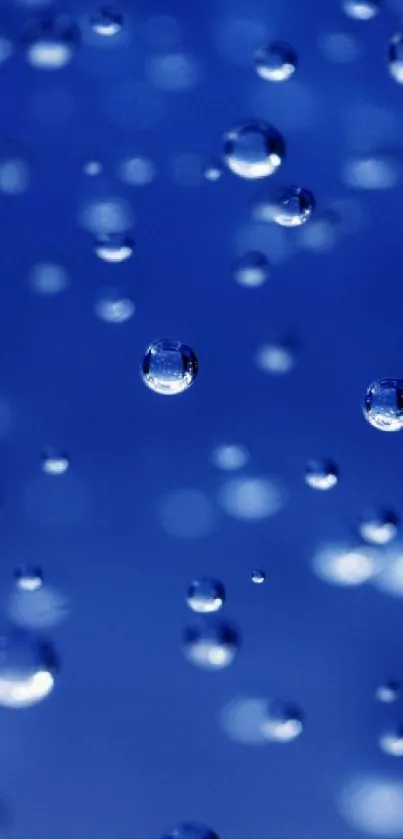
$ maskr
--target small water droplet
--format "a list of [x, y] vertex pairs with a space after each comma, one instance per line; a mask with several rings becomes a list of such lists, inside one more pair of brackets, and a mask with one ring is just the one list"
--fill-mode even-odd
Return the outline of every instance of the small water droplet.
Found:
[[96, 255], [105, 262], [110, 263], [122, 263], [132, 256], [134, 248], [134, 243], [130, 236], [116, 234], [108, 234], [100, 237], [96, 242], [94, 247]]
[[123, 17], [119, 10], [110, 6], [102, 6], [92, 13], [91, 19], [91, 23], [94, 33], [103, 37], [111, 37], [119, 33], [123, 24]]
[[47, 450], [42, 457], [42, 468], [45, 473], [49, 475], [56, 476], [66, 473], [70, 465], [69, 459], [65, 453], [57, 453], [51, 450]]
[[49, 645], [38, 642], [25, 632], [15, 630], [2, 634], [0, 638], [0, 705], [11, 708], [21, 708], [35, 704], [45, 698], [53, 690], [56, 665], [55, 654]]
[[163, 395], [176, 395], [185, 391], [193, 384], [198, 373], [198, 362], [195, 354], [191, 348], [180, 342], [167, 339], [160, 339], [150, 345], [146, 351], [141, 370], [144, 383], [152, 390]]
[[95, 160], [90, 160], [84, 163], [83, 170], [84, 174], [92, 177], [101, 174], [103, 167], [102, 163], [100, 161], [93, 159]]
[[398, 699], [400, 695], [401, 689], [400, 683], [394, 680], [391, 680], [386, 682], [379, 685], [376, 690], [375, 695], [376, 699], [381, 702], [386, 703], [390, 703], [394, 702]]
[[187, 604], [192, 611], [202, 614], [216, 612], [222, 608], [225, 598], [225, 591], [224, 587], [220, 581], [210, 578], [203, 578], [192, 581], [188, 588], [187, 597]]
[[65, 268], [58, 264], [46, 262], [47, 263], [38, 263], [32, 267], [29, 273], [28, 280], [30, 286], [33, 292], [40, 294], [52, 296], [62, 292], [69, 286], [70, 280], [69, 276]]
[[42, 570], [36, 566], [21, 566], [16, 569], [14, 576], [16, 581], [17, 588], [22, 591], [27, 592], [33, 592], [38, 590], [42, 586], [43, 580]]
[[399, 84], [403, 84], [403, 35], [399, 33], [390, 39], [388, 55], [389, 61], [389, 71], [392, 76]]
[[47, 70], [55, 70], [66, 66], [72, 58], [78, 43], [78, 30], [70, 18], [64, 15], [60, 15], [53, 18], [36, 19], [26, 26], [23, 36], [27, 60], [35, 68]]
[[265, 283], [269, 275], [269, 264], [267, 258], [263, 253], [256, 251], [249, 251], [238, 259], [235, 265], [233, 275], [236, 282], [244, 287], [255, 288], [260, 286]]
[[252, 577], [251, 575], [252, 582], [259, 585], [264, 583], [266, 580], [266, 575], [264, 571], [260, 569], [254, 569], [252, 572]]
[[248, 179], [257, 179], [269, 176], [276, 172], [283, 160], [285, 153], [285, 145], [281, 134], [272, 126], [262, 121], [252, 120], [252, 121], [239, 123], [227, 132], [224, 136], [224, 159], [229, 169], [238, 176]]
[[221, 179], [223, 172], [223, 168], [220, 163], [215, 161], [211, 161], [204, 166], [204, 175], [205, 179], [211, 182], [215, 182]]
[[150, 183], [155, 179], [157, 172], [156, 166], [150, 158], [136, 156], [128, 158], [120, 162], [118, 166], [118, 175], [123, 182], [133, 186], [144, 186]]
[[313, 489], [325, 491], [331, 489], [338, 483], [339, 471], [337, 467], [333, 461], [326, 459], [322, 459], [320, 460], [313, 460], [308, 465], [305, 474], [305, 482]]
[[259, 369], [266, 373], [277, 375], [284, 375], [291, 371], [295, 366], [296, 362], [294, 348], [290, 343], [281, 342], [277, 341], [261, 346], [255, 354], [255, 363]]
[[266, 204], [266, 209], [269, 219], [283, 227], [298, 227], [306, 223], [311, 216], [315, 208], [315, 200], [313, 194], [307, 189], [296, 186], [289, 186], [279, 190], [275, 198]]
[[132, 300], [116, 289], [103, 289], [100, 293], [98, 299], [95, 304], [94, 309], [97, 316], [102, 320], [108, 323], [117, 324], [123, 323], [130, 319], [135, 314], [135, 305]]
[[220, 670], [232, 664], [239, 650], [240, 641], [238, 633], [230, 624], [215, 622], [203, 626], [186, 628], [184, 634], [184, 642], [183, 646], [184, 654], [188, 661], [203, 669], [210, 670]]
[[375, 381], [368, 387], [363, 407], [365, 419], [376, 429], [387, 432], [400, 431], [403, 427], [403, 380], [387, 378]]
[[360, 523], [358, 529], [361, 536], [365, 541], [371, 544], [381, 545], [385, 545], [391, 542], [397, 536], [399, 522], [397, 517], [392, 511], [383, 510], [371, 512], [367, 514]]
[[398, 757], [403, 757], [403, 726], [399, 725], [394, 728], [390, 728], [382, 733], [379, 739], [379, 744], [381, 751], [391, 756]]
[[234, 471], [243, 468], [249, 460], [249, 453], [245, 446], [234, 444], [228, 444], [226, 445], [217, 446], [213, 451], [211, 457], [212, 463], [218, 468], [227, 471]]
[[283, 743], [289, 742], [297, 738], [302, 732], [304, 727], [302, 714], [298, 709], [286, 703], [276, 700], [270, 700], [267, 705], [267, 711], [262, 723], [262, 730], [265, 737], [272, 742]]
[[380, 5], [379, 0], [344, 0], [343, 4], [343, 8], [346, 14], [350, 17], [357, 20], [369, 20], [373, 18], [378, 14]]
[[292, 47], [285, 43], [279, 42], [274, 42], [258, 50], [255, 54], [255, 67], [258, 75], [263, 79], [267, 81], [280, 82], [288, 80], [295, 73], [297, 66], [297, 57], [295, 52]]

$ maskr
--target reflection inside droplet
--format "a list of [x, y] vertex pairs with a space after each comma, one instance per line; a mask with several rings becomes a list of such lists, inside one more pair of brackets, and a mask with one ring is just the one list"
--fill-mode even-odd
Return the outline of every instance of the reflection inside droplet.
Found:
[[253, 121], [240, 123], [230, 130], [224, 137], [224, 160], [231, 171], [241, 177], [248, 179], [259, 179], [273, 174], [281, 164], [285, 153], [284, 140], [277, 130], [270, 125], [262, 121], [252, 120]]
[[168, 339], [161, 339], [149, 345], [146, 351], [143, 361], [141, 370], [143, 380], [147, 387], [159, 394], [166, 395], [176, 395], [188, 390], [195, 380], [198, 373], [198, 361], [194, 352], [190, 347], [178, 341], [172, 341]]
[[0, 705], [10, 708], [21, 708], [35, 704], [45, 698], [53, 690], [54, 682], [55, 658], [52, 650], [49, 646], [38, 642], [22, 631], [11, 631], [0, 636]]

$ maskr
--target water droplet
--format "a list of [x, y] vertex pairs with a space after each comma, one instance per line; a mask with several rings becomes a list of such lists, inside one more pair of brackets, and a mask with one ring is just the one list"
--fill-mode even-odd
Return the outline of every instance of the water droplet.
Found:
[[311, 488], [324, 491], [333, 488], [338, 483], [339, 471], [333, 461], [325, 459], [320, 460], [313, 460], [308, 465], [305, 474], [305, 481]]
[[145, 157], [133, 157], [123, 160], [118, 166], [118, 175], [123, 182], [133, 186], [144, 186], [150, 183], [155, 179], [157, 172], [156, 167], [152, 160]]
[[91, 24], [94, 32], [98, 35], [105, 37], [111, 37], [119, 33], [123, 24], [123, 17], [118, 9], [108, 6], [102, 6], [91, 15]]
[[391, 189], [397, 186], [401, 179], [401, 163], [397, 158], [390, 155], [374, 155], [370, 155], [350, 160], [345, 165], [343, 171], [343, 175], [346, 185], [350, 187], [369, 190], [378, 190]]
[[288, 80], [295, 73], [297, 66], [297, 59], [296, 54], [292, 47], [285, 43], [279, 42], [274, 42], [258, 50], [255, 54], [255, 65], [258, 75], [263, 79], [267, 81], [280, 82]]
[[126, 297], [117, 289], [102, 289], [94, 307], [94, 311], [99, 318], [107, 323], [118, 324], [125, 322], [131, 318], [135, 311], [135, 304], [130, 298]]
[[309, 190], [299, 187], [291, 186], [280, 189], [275, 199], [268, 203], [266, 206], [271, 220], [283, 227], [297, 227], [307, 222], [314, 210], [315, 206], [315, 200], [313, 195]]
[[103, 170], [103, 166], [100, 161], [93, 159], [95, 160], [90, 160], [86, 162], [83, 167], [83, 172], [87, 175], [92, 177], [100, 174]]
[[403, 380], [386, 378], [375, 381], [368, 387], [363, 407], [365, 419], [376, 429], [387, 432], [400, 431], [403, 427]]
[[261, 346], [255, 354], [255, 362], [258, 368], [264, 372], [276, 375], [284, 375], [291, 371], [294, 367], [296, 362], [294, 348], [291, 344], [276, 342]]
[[403, 35], [399, 33], [392, 37], [389, 43], [388, 57], [389, 59], [389, 71], [392, 76], [398, 83], [403, 84]]
[[192, 349], [178, 341], [172, 341], [168, 339], [160, 339], [150, 345], [146, 351], [142, 366], [142, 377], [144, 382], [151, 390], [163, 395], [176, 395], [188, 390], [195, 380], [198, 373], [198, 360]]
[[386, 754], [397, 757], [403, 757], [403, 726], [398, 726], [395, 728], [384, 731], [379, 738], [379, 745], [381, 750]]
[[219, 670], [231, 665], [238, 653], [240, 642], [238, 633], [230, 624], [215, 622], [203, 626], [186, 628], [184, 634], [184, 654], [188, 661], [206, 670]]
[[42, 586], [43, 580], [42, 570], [38, 567], [24, 566], [20, 566], [15, 572], [14, 577], [15, 575], [16, 584], [18, 589], [25, 592], [33, 592], [38, 590]]
[[252, 582], [259, 585], [264, 583], [266, 580], [266, 575], [264, 571], [260, 569], [254, 569], [252, 572], [252, 577], [251, 575]]
[[263, 253], [256, 251], [251, 251], [239, 258], [236, 263], [234, 269], [234, 278], [237, 283], [246, 287], [253, 288], [261, 286], [267, 279], [269, 275], [269, 266], [267, 258]]
[[23, 35], [27, 59], [32, 66], [39, 69], [50, 70], [60, 69], [68, 64], [72, 58], [76, 49], [78, 41], [78, 31], [71, 19], [64, 15], [60, 15], [53, 18], [48, 18], [41, 20], [35, 20], [28, 24]]
[[316, 574], [327, 583], [343, 586], [358, 586], [364, 584], [379, 572], [381, 565], [379, 555], [372, 549], [366, 546], [327, 545], [320, 548], [313, 558], [313, 567]]
[[205, 179], [211, 182], [215, 182], [221, 179], [223, 172], [223, 168], [220, 163], [215, 161], [211, 161], [205, 165], [204, 170], [204, 175]]
[[225, 589], [221, 582], [217, 580], [209, 578], [202, 578], [197, 580], [192, 581], [188, 589], [187, 596], [187, 603], [192, 611], [203, 614], [215, 612], [219, 610], [223, 605], [225, 598]]
[[28, 633], [17, 631], [11, 631], [0, 636], [0, 705], [11, 708], [18, 708], [25, 707], [35, 704], [45, 698], [53, 689], [56, 660], [52, 648], [48, 645], [35, 641]]
[[160, 838], [163, 839], [220, 839], [211, 829], [200, 823], [196, 822], [183, 822], [173, 827]]
[[376, 699], [381, 702], [388, 704], [394, 702], [399, 698], [401, 687], [399, 682], [392, 680], [379, 685], [376, 690], [375, 695]]
[[45, 452], [42, 458], [42, 468], [45, 473], [49, 475], [56, 476], [66, 473], [70, 465], [69, 458], [63, 453], [57, 453], [50, 451]]
[[367, 20], [371, 19], [377, 15], [379, 11], [379, 0], [344, 0], [343, 5], [344, 10], [349, 17], [358, 20]]
[[272, 126], [262, 121], [252, 120], [253, 121], [239, 123], [224, 135], [224, 159], [229, 169], [240, 177], [248, 179], [257, 179], [269, 176], [276, 172], [283, 160], [285, 153], [285, 145], [281, 134]]
[[267, 710], [262, 723], [262, 732], [267, 739], [273, 742], [282, 743], [289, 742], [299, 736], [303, 730], [303, 720], [302, 715], [299, 710], [285, 703], [275, 700], [270, 700], [267, 705]]
[[238, 477], [227, 481], [222, 487], [219, 496], [219, 502], [227, 514], [244, 521], [256, 521], [276, 514], [282, 509], [286, 501], [285, 491], [280, 483], [276, 480], [271, 478], [249, 477], [242, 478]]
[[24, 193], [28, 188], [31, 180], [30, 171], [28, 164], [25, 160], [18, 158], [8, 158], [0, 161], [0, 191], [9, 195], [18, 195]]
[[98, 257], [104, 261], [110, 263], [122, 263], [132, 256], [134, 248], [134, 242], [129, 236], [117, 234], [108, 234], [100, 237], [95, 244], [95, 252]]
[[28, 280], [31, 290], [39, 294], [50, 295], [58, 294], [63, 291], [68, 287], [70, 280], [67, 272], [65, 268], [55, 263], [38, 263], [32, 267], [29, 273]]
[[377, 545], [385, 545], [391, 542], [397, 535], [399, 522], [397, 516], [391, 511], [383, 510], [370, 513], [360, 522], [358, 530], [361, 536], [366, 542]]
[[216, 447], [213, 451], [211, 457], [212, 462], [216, 467], [226, 471], [234, 471], [243, 468], [249, 460], [249, 453], [245, 446], [235, 444], [229, 444]]

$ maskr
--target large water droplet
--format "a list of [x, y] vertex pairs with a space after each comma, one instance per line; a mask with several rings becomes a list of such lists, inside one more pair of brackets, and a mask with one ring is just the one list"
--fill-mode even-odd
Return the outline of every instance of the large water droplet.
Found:
[[298, 227], [307, 222], [314, 210], [315, 206], [315, 200], [313, 194], [307, 189], [296, 186], [281, 188], [274, 199], [267, 203], [266, 210], [270, 219], [281, 226], [286, 227]]
[[379, 430], [387, 432], [400, 431], [403, 427], [403, 380], [386, 378], [375, 381], [368, 387], [363, 408], [365, 417], [372, 426]]
[[225, 134], [224, 139], [224, 159], [229, 169], [240, 177], [248, 179], [259, 179], [273, 174], [280, 166], [285, 154], [285, 145], [281, 134], [270, 125], [262, 121], [252, 120], [253, 121], [240, 123]]
[[217, 612], [223, 605], [225, 598], [225, 591], [224, 587], [220, 581], [210, 578], [202, 578], [193, 581], [189, 586], [187, 594], [187, 603], [192, 611], [203, 614]]
[[64, 15], [60, 15], [53, 18], [48, 18], [41, 20], [34, 20], [27, 25], [23, 37], [27, 59], [32, 66], [39, 69], [51, 70], [60, 69], [70, 62], [77, 46], [78, 40], [78, 30], [70, 18]]
[[337, 467], [332, 460], [322, 459], [320, 460], [313, 460], [308, 465], [305, 474], [305, 481], [311, 488], [324, 491], [333, 488], [338, 483], [339, 472]]
[[151, 390], [163, 395], [176, 395], [185, 391], [193, 384], [198, 373], [198, 360], [192, 349], [179, 341], [172, 341], [168, 339], [161, 339], [148, 346], [142, 365], [142, 377], [144, 382]]
[[297, 67], [297, 59], [296, 54], [292, 47], [285, 43], [279, 42], [274, 42], [258, 50], [255, 54], [255, 64], [256, 70], [259, 76], [266, 81], [279, 82], [286, 81], [294, 74]]
[[209, 828], [201, 823], [195, 822], [183, 822], [173, 827], [160, 838], [163, 839], [219, 839], [219, 837]]
[[202, 626], [185, 628], [183, 650], [188, 661], [203, 669], [210, 670], [217, 670], [222, 669], [232, 664], [238, 652], [240, 642], [238, 633], [230, 624], [216, 622]]
[[48, 645], [36, 641], [28, 633], [17, 631], [11, 631], [0, 636], [0, 705], [16, 708], [25, 707], [39, 702], [49, 694], [54, 687], [55, 658], [52, 648]]

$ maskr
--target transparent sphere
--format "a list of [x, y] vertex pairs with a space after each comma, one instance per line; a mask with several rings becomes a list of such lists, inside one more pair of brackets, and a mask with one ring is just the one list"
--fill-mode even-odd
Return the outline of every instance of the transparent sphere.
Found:
[[196, 627], [187, 627], [184, 633], [183, 652], [189, 662], [203, 669], [210, 670], [220, 670], [232, 664], [238, 652], [240, 642], [238, 632], [230, 625], [225, 623], [218, 622]]
[[274, 42], [258, 50], [255, 54], [255, 65], [258, 75], [263, 79], [267, 81], [280, 82], [288, 80], [295, 73], [297, 66], [297, 57], [295, 52], [292, 47], [285, 43], [279, 42]]
[[32, 66], [39, 69], [52, 70], [61, 68], [68, 64], [74, 55], [78, 42], [78, 31], [72, 20], [63, 14], [55, 17], [31, 21], [24, 30], [23, 38], [27, 60]]
[[360, 522], [358, 530], [361, 536], [367, 543], [378, 545], [385, 545], [391, 542], [397, 536], [399, 522], [397, 516], [391, 511], [386, 511], [371, 512]]
[[50, 646], [39, 642], [23, 631], [12, 630], [0, 636], [0, 705], [11, 708], [26, 707], [35, 704], [45, 698], [52, 691], [54, 684], [54, 676], [56, 665], [55, 656]]
[[246, 287], [255, 288], [260, 286], [265, 283], [269, 275], [269, 264], [265, 255], [258, 251], [250, 251], [238, 259], [234, 267], [234, 278], [237, 283]]
[[272, 126], [262, 121], [252, 120], [253, 121], [239, 123], [224, 135], [224, 159], [229, 169], [238, 176], [247, 179], [257, 179], [269, 176], [276, 172], [281, 164], [285, 154], [285, 145], [281, 134]]
[[225, 445], [217, 446], [213, 451], [211, 457], [212, 462], [216, 467], [225, 471], [235, 471], [244, 467], [249, 459], [249, 453], [245, 446], [237, 444], [227, 444]]
[[120, 234], [109, 234], [101, 237], [96, 241], [94, 247], [96, 255], [105, 262], [110, 263], [122, 263], [132, 256], [134, 248], [134, 242], [129, 236]]
[[50, 449], [45, 451], [42, 457], [42, 469], [46, 474], [55, 476], [64, 474], [68, 469], [70, 465], [70, 461], [66, 454], [60, 452], [58, 453]]
[[203, 578], [192, 581], [187, 592], [187, 603], [192, 611], [203, 614], [212, 613], [218, 611], [223, 605], [225, 598], [225, 589], [221, 582], [217, 580], [208, 578]]
[[311, 488], [322, 491], [331, 489], [337, 484], [339, 475], [338, 468], [331, 460], [323, 459], [319, 460], [313, 460], [308, 465], [305, 474], [305, 481]]
[[266, 739], [275, 742], [282, 743], [289, 742], [299, 736], [303, 730], [303, 719], [299, 710], [287, 704], [277, 700], [272, 700], [268, 702], [266, 714], [262, 722], [262, 731]]
[[403, 726], [397, 726], [394, 728], [390, 728], [382, 733], [379, 739], [379, 745], [381, 750], [386, 754], [396, 757], [403, 757]]
[[36, 566], [19, 566], [16, 570], [14, 575], [17, 587], [20, 591], [29, 592], [37, 591], [43, 585], [43, 577], [41, 569]]
[[374, 17], [378, 14], [380, 5], [379, 0], [343, 0], [343, 8], [346, 14], [350, 17], [359, 20], [368, 20]]
[[266, 580], [266, 575], [264, 571], [260, 569], [253, 569], [251, 578], [253, 583], [258, 584], [263, 584]]
[[372, 383], [367, 390], [363, 408], [365, 417], [369, 424], [379, 430], [387, 432], [400, 431], [403, 427], [403, 379], [380, 379]]
[[198, 360], [192, 349], [178, 341], [172, 341], [168, 339], [161, 339], [149, 345], [144, 357], [141, 370], [144, 383], [152, 390], [162, 395], [176, 395], [188, 390], [195, 380], [198, 373]]
[[217, 161], [213, 161], [206, 164], [204, 168], [204, 175], [205, 179], [211, 182], [217, 181], [222, 178], [223, 172], [223, 168], [220, 163], [216, 162]]
[[117, 289], [102, 289], [95, 304], [94, 309], [96, 315], [102, 320], [108, 323], [117, 324], [123, 323], [130, 319], [135, 314], [135, 305], [133, 301], [122, 293]]
[[118, 34], [122, 27], [123, 23], [123, 17], [118, 9], [108, 6], [102, 6], [93, 13], [91, 17], [91, 24], [95, 33], [104, 37], [110, 37]]
[[389, 43], [388, 57], [389, 63], [389, 71], [392, 76], [398, 83], [403, 84], [403, 35], [399, 33], [392, 37]]
[[299, 187], [292, 186], [283, 188], [279, 191], [276, 197], [270, 204], [271, 220], [284, 227], [297, 227], [307, 222], [314, 210], [315, 206], [315, 200], [313, 195], [309, 190]]
[[376, 699], [381, 702], [388, 704], [394, 702], [398, 699], [400, 695], [401, 689], [400, 683], [394, 680], [389, 681], [381, 684], [377, 687], [375, 694]]
[[200, 823], [196, 822], [184, 822], [175, 826], [162, 836], [161, 839], [220, 839], [211, 829]]

